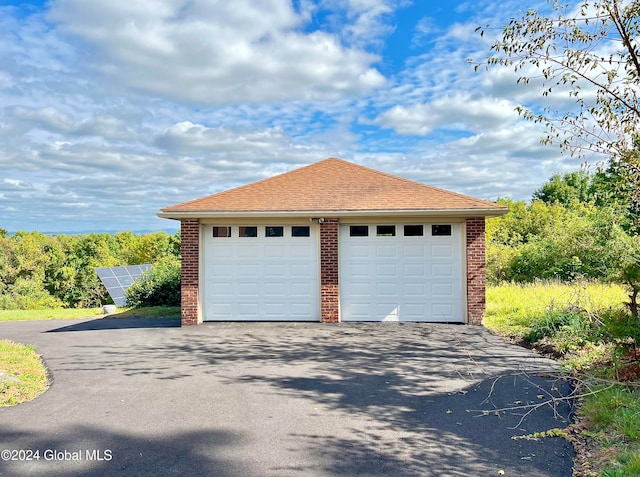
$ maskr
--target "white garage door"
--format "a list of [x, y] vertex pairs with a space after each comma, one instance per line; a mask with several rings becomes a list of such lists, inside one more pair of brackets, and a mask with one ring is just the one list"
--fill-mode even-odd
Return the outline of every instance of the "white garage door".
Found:
[[395, 321], [464, 322], [462, 303], [462, 247], [461, 224], [439, 224], [394, 224], [342, 225], [340, 229], [340, 271], [341, 315], [343, 321]]
[[257, 225], [235, 226], [204, 226], [203, 271], [203, 320], [208, 321], [280, 321], [284, 320], [301, 321], [320, 321], [319, 298], [318, 239], [315, 227], [283, 225], [275, 224], [271, 226]]

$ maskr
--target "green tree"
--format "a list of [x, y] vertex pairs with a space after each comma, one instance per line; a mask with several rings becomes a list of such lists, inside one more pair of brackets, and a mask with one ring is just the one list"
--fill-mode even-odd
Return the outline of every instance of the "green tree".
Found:
[[[580, 154], [590, 150], [613, 159], [625, 173], [625, 178], [633, 190], [640, 189], [640, 173], [634, 150], [633, 137], [640, 129], [640, 106], [638, 100], [638, 86], [640, 78], [640, 44], [637, 40], [640, 33], [640, 0], [585, 0], [577, 4], [549, 0], [550, 9], [545, 13], [530, 9], [519, 18], [514, 18], [503, 28], [501, 36], [491, 46], [492, 53], [487, 60], [488, 69], [494, 66], [512, 68], [519, 76], [518, 82], [532, 87], [539, 84], [541, 96], [568, 95], [575, 103], [575, 109], [560, 113], [550, 107], [540, 110], [522, 105], [518, 110], [524, 118], [547, 125], [547, 134], [543, 139], [543, 143], [559, 143], [563, 151]], [[491, 27], [478, 28], [483, 36]]]
[[604, 207], [615, 210], [620, 219], [619, 224], [628, 232], [635, 234], [640, 233], [640, 192], [631, 187], [631, 181], [623, 168], [630, 163], [631, 159], [621, 164], [613, 158], [606, 169], [601, 169], [591, 175], [585, 168], [562, 175], [556, 174], [539, 189], [533, 193], [532, 200], [541, 200], [549, 204], [558, 203], [569, 207], [573, 202], [592, 203], [599, 207]]
[[136, 235], [131, 232], [120, 232], [115, 235], [120, 247], [120, 257], [123, 263], [127, 265], [132, 265], [148, 263], [153, 263], [169, 255], [176, 255], [175, 237], [163, 232], [157, 232], [140, 235]]
[[46, 271], [52, 261], [47, 251], [54, 239], [36, 232], [19, 232], [12, 236], [0, 238], [0, 308], [36, 309], [46, 307], [58, 307], [63, 304], [51, 295], [44, 285]]
[[65, 303], [69, 307], [93, 307], [108, 302], [108, 294], [95, 272], [95, 267], [115, 266], [120, 264], [118, 243], [112, 235], [108, 234], [92, 234], [73, 236], [60, 235], [56, 237], [57, 243], [52, 245], [49, 251], [51, 262], [46, 272], [45, 285], [52, 295]]
[[563, 205], [567, 206], [576, 201], [586, 203], [593, 201], [595, 199], [591, 185], [591, 176], [586, 170], [582, 169], [562, 175], [560, 174], [555, 174], [539, 189], [533, 193], [533, 200], [539, 200], [551, 204], [557, 202]]

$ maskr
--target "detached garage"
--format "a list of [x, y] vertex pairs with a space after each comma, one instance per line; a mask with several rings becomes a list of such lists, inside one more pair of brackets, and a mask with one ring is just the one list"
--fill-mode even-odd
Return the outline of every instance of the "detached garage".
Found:
[[404, 179], [331, 157], [326, 160], [261, 181], [192, 201], [162, 209], [158, 216], [181, 221], [182, 247], [182, 325], [188, 325], [208, 321], [412, 321], [481, 323], [485, 308], [484, 243], [484, 218], [507, 213], [506, 207]]

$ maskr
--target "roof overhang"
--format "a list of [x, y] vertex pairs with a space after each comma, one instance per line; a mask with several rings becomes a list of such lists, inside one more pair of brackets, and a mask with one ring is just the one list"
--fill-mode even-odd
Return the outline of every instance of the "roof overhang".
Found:
[[509, 209], [505, 208], [469, 209], [447, 209], [373, 210], [320, 210], [290, 211], [166, 211], [161, 211], [156, 215], [161, 218], [178, 220], [189, 219], [260, 218], [275, 217], [302, 218], [314, 218], [321, 217], [332, 218], [355, 217], [391, 217], [395, 216], [416, 217], [498, 217], [507, 213]]

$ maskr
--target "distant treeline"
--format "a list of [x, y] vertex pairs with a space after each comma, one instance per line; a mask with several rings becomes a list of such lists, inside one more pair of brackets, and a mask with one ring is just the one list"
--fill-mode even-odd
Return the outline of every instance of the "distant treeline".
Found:
[[36, 232], [18, 232], [9, 236], [6, 230], [0, 228], [0, 309], [32, 309], [58, 307], [94, 307], [111, 302], [107, 292], [100, 282], [94, 269], [100, 267], [166, 262], [176, 263], [180, 252], [180, 233], [172, 235], [165, 232], [158, 232], [139, 235], [128, 232], [120, 232], [115, 234], [97, 233], [78, 235], [46, 235]]

